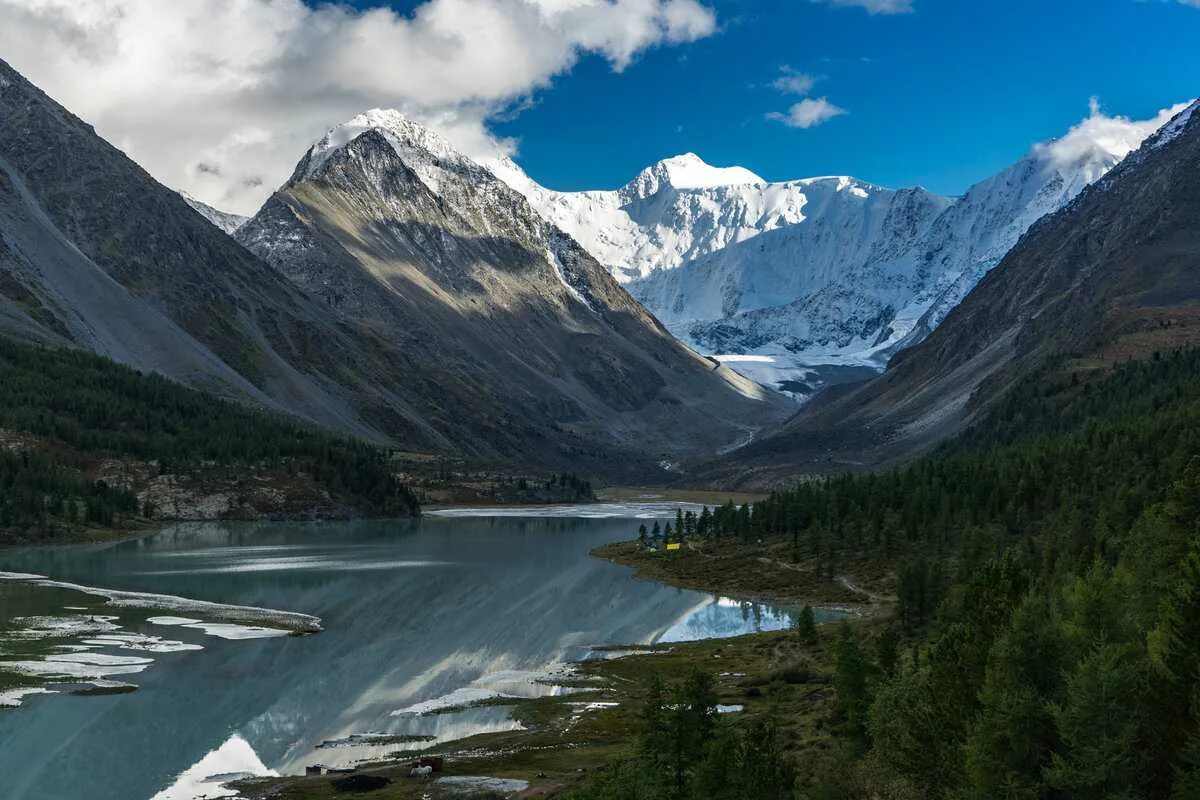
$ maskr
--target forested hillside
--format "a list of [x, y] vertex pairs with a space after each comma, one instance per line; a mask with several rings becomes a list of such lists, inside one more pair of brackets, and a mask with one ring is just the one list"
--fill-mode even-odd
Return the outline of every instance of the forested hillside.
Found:
[[744, 558], [752, 560], [774, 541], [798, 563], [828, 575], [868, 562], [892, 566], [896, 613], [885, 625], [849, 626], [839, 642], [834, 682], [839, 696], [829, 763], [801, 765], [797, 796], [818, 798], [1173, 798], [1200, 798], [1200, 350], [1191, 349], [1096, 370], [1055, 359], [1019, 384], [981, 424], [922, 460], [883, 473], [845, 475], [804, 484], [753, 505], [682, 517], [683, 537], [709, 552], [741, 542]]
[[221, 474], [223, 483], [238, 483], [238, 473], [284, 475], [291, 483], [320, 490], [349, 509], [372, 515], [409, 515], [418, 509], [413, 495], [393, 478], [385, 451], [366, 444], [304, 426], [280, 416], [258, 412], [186, 388], [155, 374], [145, 374], [80, 351], [44, 349], [0, 339], [0, 539], [34, 539], [86, 528], [121, 528], [144, 518], [161, 516], [163, 511], [138, 498], [139, 485], [161, 475]]

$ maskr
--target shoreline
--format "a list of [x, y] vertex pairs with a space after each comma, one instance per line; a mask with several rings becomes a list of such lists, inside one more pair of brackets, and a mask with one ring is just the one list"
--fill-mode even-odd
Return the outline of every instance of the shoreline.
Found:
[[[832, 623], [822, 623], [817, 643], [805, 643], [790, 629], [684, 642], [595, 646], [594, 653], [615, 653], [571, 664], [580, 691], [533, 699], [501, 699], [494, 702], [512, 709], [512, 718], [522, 726], [520, 730], [486, 733], [396, 753], [384, 760], [360, 764], [348, 773], [387, 780], [391, 797], [431, 800], [463, 796], [460, 787], [408, 777], [409, 765], [424, 755], [444, 759], [445, 777], [466, 776], [522, 781], [526, 788], [518, 792], [471, 795], [478, 797], [565, 797], [586, 784], [593, 772], [602, 770], [634, 740], [643, 688], [652, 673], [676, 678], [695, 669], [712, 672], [719, 663], [716, 685], [719, 704], [735, 722], [768, 716], [781, 721], [781, 734], [797, 764], [815, 763], [825, 756], [821, 732], [834, 708], [832, 681], [834, 662]], [[737, 600], [796, 606], [803, 604], [848, 612], [855, 625], [875, 630], [887, 617], [888, 598], [851, 591], [844, 580], [826, 581], [827, 592], [788, 593], [753, 591], [740, 582], [712, 582], [702, 586], [659, 569], [651, 575], [645, 562], [628, 554], [636, 540], [595, 547], [588, 555], [630, 567], [636, 578]], [[247, 800], [275, 798], [337, 798], [331, 776], [306, 775], [248, 779], [228, 785]]]
[[[226, 784], [245, 800], [340, 797], [332, 782], [351, 774], [387, 779], [390, 797], [435, 800], [444, 798], [514, 796], [513, 792], [464, 794], [462, 785], [409, 778], [408, 764], [423, 754], [444, 758], [446, 777], [497, 778], [522, 782], [520, 797], [564, 797], [583, 785], [634, 740], [643, 687], [652, 673], [677, 678], [695, 669], [717, 674], [718, 701], [734, 724], [768, 715], [786, 714], [786, 745], [797, 761], [821, 757], [820, 731], [832, 710], [833, 626], [825, 623], [817, 644], [805, 644], [789, 629], [694, 641], [633, 645], [612, 644], [595, 649], [614, 653], [571, 664], [576, 692], [532, 699], [500, 698], [493, 702], [508, 707], [519, 730], [486, 733], [394, 753], [338, 774], [252, 778]], [[589, 552], [590, 557], [608, 560], [631, 569], [636, 578], [732, 599], [796, 607], [804, 604], [850, 612], [858, 624], [874, 628], [881, 618], [879, 602], [860, 602], [849, 581], [830, 580], [814, 586], [802, 581], [803, 590], [754, 587], [735, 572], [703, 580], [656, 563], [632, 541], [605, 544]], [[671, 498], [642, 496], [620, 500], [607, 496], [582, 505], [626, 502], [671, 503]], [[159, 532], [165, 525], [126, 537], [139, 538]], [[478, 504], [449, 505], [448, 508], [485, 507]], [[799, 573], [792, 569], [784, 576], [794, 580]], [[84, 588], [52, 581], [60, 588]]]
[[502, 698], [493, 702], [508, 708], [521, 729], [479, 734], [429, 747], [404, 750], [382, 760], [363, 763], [345, 773], [244, 779], [227, 785], [245, 800], [276, 798], [331, 799], [344, 796], [335, 789], [332, 781], [349, 774], [386, 778], [391, 797], [415, 800], [464, 797], [459, 786], [409, 777], [409, 765], [425, 755], [443, 758], [441, 777], [497, 778], [521, 782], [526, 788], [516, 792], [464, 796], [471, 797], [564, 797], [584, 785], [593, 773], [606, 767], [635, 737], [644, 687], [653, 673], [673, 677], [721, 664], [715, 683], [719, 706], [728, 710], [728, 717], [751, 718], [787, 710], [791, 745], [799, 757], [816, 758], [821, 748], [816, 734], [831, 708], [832, 637], [826, 634], [817, 645], [803, 645], [792, 630], [782, 630], [689, 642], [634, 646], [613, 645], [606, 647], [620, 656], [572, 662], [574, 692], [531, 699]]
[[680, 588], [752, 602], [797, 607], [808, 605], [847, 611], [859, 617], [875, 616], [892, 604], [891, 600], [883, 594], [861, 588], [843, 575], [832, 578], [818, 576], [813, 569], [760, 555], [766, 551], [756, 549], [748, 553], [738, 551], [710, 553], [689, 544], [682, 550], [670, 553], [644, 551], [635, 539], [598, 546], [589, 555], [632, 569], [636, 577]]

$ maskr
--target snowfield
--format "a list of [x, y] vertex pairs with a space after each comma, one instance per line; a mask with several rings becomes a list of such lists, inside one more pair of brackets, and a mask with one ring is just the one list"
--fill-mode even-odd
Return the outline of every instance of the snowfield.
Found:
[[[1106, 116], [1097, 109], [1059, 139], [1035, 145], [1025, 157], [957, 197], [943, 197], [921, 188], [891, 189], [842, 175], [771, 183], [743, 167], [712, 167], [691, 152], [649, 166], [625, 186], [613, 191], [558, 192], [539, 185], [508, 157], [493, 158], [486, 166], [526, 197], [539, 213], [576, 239], [677, 336], [702, 354], [722, 353], [720, 360], [750, 378], [804, 397], [824, 383], [809, 368], [826, 365], [882, 369], [896, 351], [921, 341], [1039, 219], [1064, 207], [1186, 107], [1182, 104], [1143, 121]], [[1177, 121], [1159, 137], [1168, 138], [1179, 125]]]

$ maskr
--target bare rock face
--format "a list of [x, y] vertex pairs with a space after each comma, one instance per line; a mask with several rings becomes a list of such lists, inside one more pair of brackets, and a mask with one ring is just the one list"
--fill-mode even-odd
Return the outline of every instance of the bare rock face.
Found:
[[763, 439], [713, 469], [712, 475], [738, 475], [743, 483], [766, 485], [801, 472], [842, 470], [907, 457], [963, 429], [1016, 381], [1053, 357], [1067, 357], [1080, 367], [1151, 356], [1155, 351], [1200, 344], [1200, 102], [1182, 112], [1132, 154], [1063, 209], [1040, 220], [922, 343], [899, 354], [882, 376], [803, 410], [777, 435]]
[[194, 211], [180, 196], [165, 187], [0, 61], [0, 292], [0, 332], [28, 340], [81, 347], [141, 369], [156, 371], [198, 388], [385, 442], [404, 431], [382, 431], [363, 410], [374, 405], [369, 379], [356, 370], [353, 336], [335, 327], [318, 305]]
[[176, 193], [162, 186], [88, 127], [0, 61], [0, 334], [56, 346], [77, 346], [214, 393], [411, 451], [611, 474], [651, 469], [658, 461], [708, 453], [781, 415], [781, 401], [683, 348], [566, 235], [533, 213], [521, 196], [414, 125], [401, 138], [368, 124], [344, 140], [314, 146], [291, 181], [250, 221], [236, 226], [241, 245]]

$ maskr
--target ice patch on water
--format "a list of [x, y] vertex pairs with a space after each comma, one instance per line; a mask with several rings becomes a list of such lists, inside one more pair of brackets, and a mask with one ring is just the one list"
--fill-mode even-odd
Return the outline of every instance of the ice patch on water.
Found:
[[241, 623], [253, 628], [261, 624], [277, 626], [291, 632], [306, 633], [315, 633], [321, 630], [319, 617], [299, 613], [265, 608], [217, 603], [162, 594], [117, 590], [86, 586], [25, 573], [0, 573], [0, 578], [29, 581], [40, 586], [63, 589], [104, 597], [110, 606], [116, 607], [198, 613], [228, 622]]
[[198, 629], [211, 636], [229, 640], [245, 640], [277, 637], [290, 635], [289, 631], [276, 628], [217, 622], [206, 622], [200, 621], [183, 627]]
[[193, 618], [176, 616], [156, 616], [146, 619], [151, 624], [188, 628], [200, 630], [209, 635], [232, 640], [241, 640], [276, 637], [289, 635], [290, 631], [282, 629], [258, 626], [206, 621]]
[[61, 617], [51, 616], [34, 616], [13, 618], [13, 622], [21, 626], [20, 630], [12, 631], [7, 635], [17, 639], [70, 637], [92, 634], [103, 634], [119, 630], [120, 626], [114, 623], [118, 617], [105, 615], [70, 615]]
[[25, 698], [32, 695], [47, 694], [55, 694], [55, 691], [41, 687], [23, 687], [14, 689], [0, 690], [0, 708], [15, 708], [21, 706]]
[[719, 704], [716, 707], [716, 712], [719, 714], [735, 713], [742, 712], [745, 707], [741, 704], [731, 704], [727, 705]]
[[155, 636], [133, 633], [116, 633], [89, 638], [82, 640], [84, 644], [102, 647], [113, 647], [121, 649], [157, 653], [196, 651], [204, 649], [202, 645], [164, 639]]
[[651, 649], [629, 648], [610, 648], [600, 649], [592, 648], [580, 660], [586, 661], [611, 660], [642, 655], [666, 654], [671, 652], [671, 648], [655, 648]]
[[106, 664], [69, 661], [63, 656], [56, 655], [37, 661], [30, 660], [8, 661], [0, 661], [0, 669], [31, 677], [63, 679], [95, 679], [118, 675], [127, 675], [143, 672], [153, 661], [148, 659], [133, 663], [112, 663]]
[[155, 616], [146, 618], [148, 623], [153, 624], [167, 626], [184, 626], [194, 624], [201, 620], [187, 617], [164, 615], [166, 616]]
[[143, 665], [153, 663], [153, 659], [147, 657], [115, 655], [88, 651], [75, 653], [57, 654], [49, 657], [50, 659], [87, 665], [103, 666]]
[[[110, 687], [93, 683], [114, 676], [140, 673], [155, 662], [152, 658], [102, 652], [108, 650], [159, 654], [203, 650], [205, 646], [138, 632], [126, 631], [113, 615], [77, 613], [83, 607], [73, 606], [71, 615], [14, 617], [11, 621], [21, 627], [0, 635], [0, 641], [5, 642], [7, 660], [0, 660], [0, 671], [36, 678], [45, 683], [92, 681], [94, 691], [82, 690], [79, 694], [102, 694], [108, 689], [136, 688], [129, 684]], [[286, 636], [294, 632], [314, 632], [320, 629], [318, 617], [246, 606], [232, 606], [165, 595], [102, 589], [48, 579], [37, 574], [2, 572], [1, 579], [25, 581], [35, 585], [103, 596], [110, 606], [202, 612], [214, 620], [167, 614], [147, 618], [147, 623], [193, 629], [214, 637], [231, 640], [244, 640]], [[52, 653], [33, 652], [21, 642], [62, 639], [51, 644]], [[19, 705], [19, 697], [14, 696], [13, 705]]]
[[445, 694], [391, 712], [390, 717], [422, 716], [455, 709], [467, 708], [491, 701], [504, 699], [522, 700], [566, 694], [582, 690], [555, 684], [556, 680], [565, 680], [574, 676], [574, 669], [570, 664], [556, 662], [540, 670], [499, 670], [486, 673], [467, 685]]

